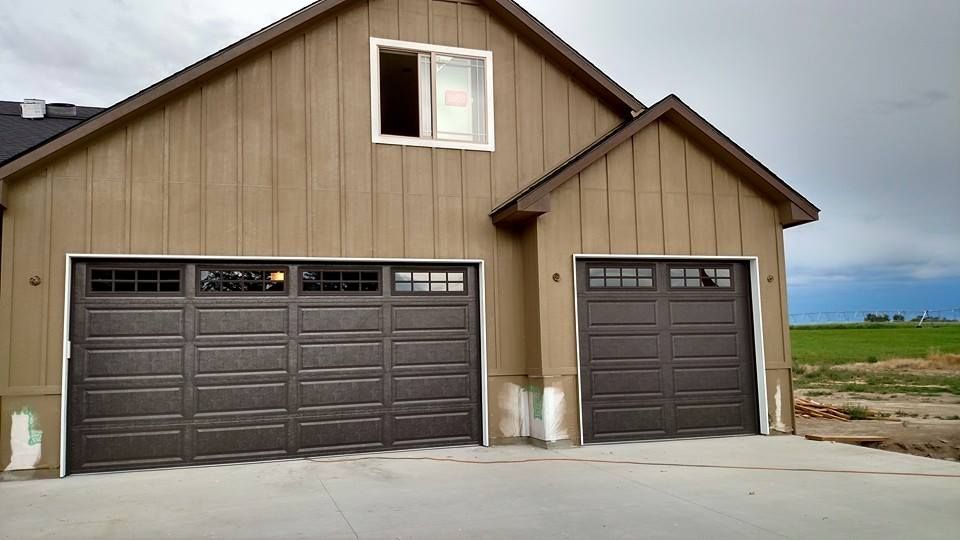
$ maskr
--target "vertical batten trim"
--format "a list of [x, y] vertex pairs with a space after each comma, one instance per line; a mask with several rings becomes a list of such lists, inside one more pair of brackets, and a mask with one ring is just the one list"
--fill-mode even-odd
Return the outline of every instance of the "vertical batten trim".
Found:
[[520, 133], [520, 122], [517, 116], [520, 110], [519, 83], [518, 71], [519, 63], [519, 36], [513, 32], [513, 54], [514, 58], [513, 67], [513, 82], [514, 86], [513, 91], [514, 107], [515, 115], [513, 121], [515, 134], [514, 135], [514, 143], [517, 147], [517, 151], [514, 152], [515, 156], [516, 185], [513, 188], [518, 191], [522, 185], [520, 165], [520, 153], [519, 149]]
[[345, 148], [342, 140], [345, 132], [344, 127], [343, 82], [343, 69], [341, 39], [340, 16], [336, 18], [337, 80], [338, 112], [338, 133], [337, 140], [339, 161], [338, 165], [339, 185], [339, 254], [344, 255], [346, 242], [345, 233], [347, 222], [347, 214], [345, 190]]
[[86, 251], [93, 251], [92, 226], [93, 215], [92, 217], [93, 207], [92, 201], [93, 193], [92, 166], [92, 161], [90, 155], [90, 146], [84, 147], [84, 171], [85, 209], [85, 222], [84, 227], [85, 245]]
[[133, 205], [132, 150], [132, 138], [130, 132], [130, 125], [126, 125], [123, 130], [124, 138], [124, 176], [123, 180], [124, 188], [124, 211], [123, 242], [126, 246], [126, 251], [129, 253], [133, 251], [132, 247], [133, 215], [132, 209]]
[[683, 134], [683, 163], [685, 196], [687, 204], [686, 208], [688, 231], [688, 247], [687, 254], [691, 255], [694, 253], [693, 234], [694, 225], [693, 224], [690, 200], [689, 177], [688, 159], [687, 152], [689, 143], [687, 137]]
[[206, 85], [200, 87], [200, 134], [201, 148], [199, 149], [200, 161], [200, 255], [206, 255], [206, 211], [207, 187], [206, 183], [207, 177], [206, 156], [207, 142], [206, 138], [207, 134], [206, 117], [207, 117], [206, 102], [208, 98]]
[[162, 214], [161, 218], [162, 222], [162, 251], [164, 255], [169, 254], [169, 219], [170, 177], [170, 121], [168, 111], [168, 106], [164, 106], [162, 110], [162, 151], [163, 153], [161, 161], [162, 203]]
[[244, 254], [244, 171], [243, 146], [243, 91], [242, 78], [239, 66], [235, 71], [236, 125], [236, 194], [235, 198], [236, 202], [237, 230], [236, 252], [239, 256]]
[[743, 211], [741, 187], [741, 183], [738, 176], [736, 179], [736, 187], [737, 209], [738, 213], [737, 218], [739, 235], [740, 255], [744, 254], [745, 246], [744, 248], [743, 229]]
[[312, 87], [310, 83], [310, 73], [308, 69], [311, 48], [307, 33], [303, 33], [303, 40], [304, 101], [305, 121], [305, 136], [304, 145], [306, 172], [305, 181], [306, 224], [307, 224], [306, 252], [308, 256], [314, 256], [314, 244], [313, 187], [314, 168], [313, 170], [312, 141], [313, 101], [311, 97]]
[[657, 129], [657, 153], [658, 175], [660, 187], [659, 191], [661, 222], [661, 250], [664, 255], [667, 255], [666, 232], [666, 214], [664, 202], [663, 169], [662, 138], [662, 134], [663, 124], [659, 120], [656, 125]]
[[53, 243], [51, 239], [52, 234], [53, 204], [52, 169], [48, 165], [44, 170], [44, 185], [45, 189], [44, 200], [44, 222], [41, 234], [41, 245], [45, 247], [41, 267], [45, 269], [46, 277], [43, 281], [41, 292], [41, 303], [40, 307], [41, 325], [38, 383], [42, 385], [48, 384], [47, 378], [48, 374], [48, 360], [49, 304], [51, 278], [53, 274], [51, 262]]
[[275, 256], [279, 255], [279, 175], [278, 140], [276, 74], [274, 52], [272, 49], [269, 53], [270, 79], [270, 106], [271, 116], [270, 120], [271, 140], [271, 186], [272, 204], [271, 208], [272, 238], [272, 248], [271, 253]]

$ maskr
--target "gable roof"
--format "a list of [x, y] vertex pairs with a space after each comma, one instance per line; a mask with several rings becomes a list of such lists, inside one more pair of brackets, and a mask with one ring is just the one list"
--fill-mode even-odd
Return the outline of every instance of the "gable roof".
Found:
[[42, 118], [30, 119], [22, 117], [20, 102], [0, 101], [0, 164], [10, 160], [18, 155], [89, 118], [103, 109], [92, 107], [76, 107], [76, 116], [61, 116], [47, 115]]
[[[129, 118], [137, 112], [253, 52], [268, 49], [286, 36], [314, 22], [317, 18], [352, 2], [354, 0], [319, 0], [288, 16], [176, 73], [107, 109], [97, 116], [70, 129], [10, 161], [0, 165], [0, 180], [22, 171], [94, 134], [109, 128]], [[640, 111], [645, 108], [642, 103], [572, 48], [521, 7], [511, 0], [479, 0], [484, 6], [545, 53], [621, 114]]]
[[562, 163], [494, 209], [490, 214], [494, 224], [523, 222], [549, 211], [549, 196], [551, 192], [647, 126], [660, 119], [667, 119], [712, 154], [720, 158], [737, 173], [752, 181], [755, 186], [776, 201], [783, 203], [781, 219], [785, 227], [797, 225], [818, 220], [820, 209], [813, 204], [702, 117], [672, 93], [634, 118], [624, 122], [585, 148]]

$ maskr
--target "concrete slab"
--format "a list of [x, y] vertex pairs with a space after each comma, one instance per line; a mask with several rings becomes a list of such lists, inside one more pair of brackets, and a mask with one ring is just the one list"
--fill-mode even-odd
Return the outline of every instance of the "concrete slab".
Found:
[[[65, 479], [0, 483], [0, 538], [452, 538], [760, 538], [955, 538], [960, 523], [960, 464], [794, 437], [741, 437], [599, 446], [553, 450], [521, 446], [433, 450], [336, 459], [308, 460], [188, 469], [78, 476]], [[904, 476], [783, 469], [849, 470], [910, 473]]]

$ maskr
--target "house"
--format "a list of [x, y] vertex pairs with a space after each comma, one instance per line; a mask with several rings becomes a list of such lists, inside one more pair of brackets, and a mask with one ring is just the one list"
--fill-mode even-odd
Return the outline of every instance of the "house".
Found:
[[178, 466], [384, 450], [522, 441], [541, 446], [792, 431], [793, 413], [782, 229], [817, 220], [820, 210], [673, 95], [646, 107], [510, 0], [328, 0], [315, 3], [102, 112], [93, 118], [0, 166], [4, 214], [0, 316], [0, 390], [2, 397], [2, 469], [30, 467], [68, 473]]

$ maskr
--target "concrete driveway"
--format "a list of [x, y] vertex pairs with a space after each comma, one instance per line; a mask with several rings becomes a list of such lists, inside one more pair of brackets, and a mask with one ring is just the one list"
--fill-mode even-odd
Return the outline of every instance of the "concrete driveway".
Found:
[[[960, 527], [960, 464], [830, 443], [809, 442], [795, 436], [730, 438], [598, 446], [551, 451], [522, 446], [455, 449], [384, 454], [380, 458], [333, 462], [297, 461], [175, 470], [78, 476], [65, 479], [0, 483], [0, 537], [7, 539], [44, 538], [365, 538], [589, 538], [798, 538], [956, 538]], [[852, 470], [947, 476], [915, 476], [752, 469], [735, 467]], [[481, 464], [435, 461], [448, 458], [469, 461], [548, 459], [594, 460]], [[602, 463], [595, 460], [646, 462], [659, 464]]]

